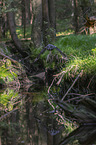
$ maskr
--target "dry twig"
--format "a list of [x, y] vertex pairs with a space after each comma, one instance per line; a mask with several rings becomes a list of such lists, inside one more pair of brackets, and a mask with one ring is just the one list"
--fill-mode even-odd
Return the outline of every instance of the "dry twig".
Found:
[[19, 63], [15, 60], [6, 55], [1, 52], [0, 51], [0, 55], [8, 59], [14, 63], [17, 64]]
[[63, 101], [67, 95], [74, 85], [81, 75], [82, 75], [83, 71], [83, 69], [74, 81], [70, 87], [61, 100]]

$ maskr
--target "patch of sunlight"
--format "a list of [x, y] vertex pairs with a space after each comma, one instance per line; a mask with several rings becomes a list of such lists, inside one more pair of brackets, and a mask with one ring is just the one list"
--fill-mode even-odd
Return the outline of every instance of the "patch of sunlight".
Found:
[[63, 32], [59, 32], [55, 35], [58, 36], [60, 36], [69, 35], [74, 33], [75, 32], [71, 30], [67, 31], [67, 30]]

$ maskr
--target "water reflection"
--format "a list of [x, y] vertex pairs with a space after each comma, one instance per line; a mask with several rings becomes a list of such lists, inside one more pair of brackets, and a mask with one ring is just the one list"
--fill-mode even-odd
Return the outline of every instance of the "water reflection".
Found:
[[67, 144], [72, 145], [70, 144], [77, 145], [95, 145], [96, 143], [96, 126], [92, 126], [88, 125], [90, 126], [82, 126], [77, 129], [71, 133], [65, 138], [63, 139], [65, 140], [61, 141], [60, 145], [64, 145]]
[[[7, 90], [1, 93], [0, 100], [0, 114], [2, 118], [0, 120], [0, 145], [60, 145], [67, 144], [69, 145], [74, 144], [78, 145], [80, 144], [84, 145], [96, 143], [95, 137], [96, 135], [96, 128], [94, 127], [89, 126], [85, 127], [81, 127], [69, 134], [68, 130], [65, 128], [63, 120], [61, 121], [54, 111], [52, 112], [51, 106], [48, 102], [48, 98], [46, 98], [46, 89], [44, 88], [41, 89], [41, 91], [39, 87], [33, 89], [33, 87], [29, 89], [29, 92], [24, 92], [24, 90], [20, 90], [19, 92], [14, 91], [10, 90], [9, 91], [7, 87]], [[7, 105], [2, 102], [1, 103], [2, 97], [6, 97], [7, 102], [5, 101]], [[8, 100], [9, 96], [10, 96], [10, 100]], [[4, 118], [4, 114], [6, 115]], [[4, 96], [8, 95], [7, 96], [7, 97]], [[15, 92], [14, 94], [13, 91]], [[4, 102], [4, 98], [3, 99]]]

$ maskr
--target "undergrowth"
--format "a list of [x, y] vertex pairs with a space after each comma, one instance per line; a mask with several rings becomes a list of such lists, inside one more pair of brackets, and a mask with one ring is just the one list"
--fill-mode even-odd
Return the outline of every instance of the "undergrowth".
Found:
[[[3, 61], [0, 60], [0, 78], [2, 79], [7, 83], [8, 83], [15, 80], [17, 77], [18, 70], [17, 72], [13, 67], [12, 69], [12, 65], [10, 60], [7, 59]], [[13, 71], [15, 70], [15, 72]]]
[[[65, 64], [65, 61], [62, 61], [60, 63], [60, 59], [62, 60], [62, 56], [58, 51], [54, 49], [54, 50], [50, 52], [47, 50], [39, 57], [43, 60], [45, 68], [53, 68], [53, 69], [58, 66], [60, 69], [59, 71], [66, 71], [66, 75], [68, 77], [70, 74], [75, 75], [81, 72], [81, 70], [83, 70], [83, 74], [87, 75], [92, 74], [90, 75], [94, 75], [96, 71], [96, 37], [95, 33], [94, 35], [75, 35], [71, 34], [73, 35], [68, 35], [57, 38], [56, 42], [53, 45], [57, 46], [61, 51], [67, 55], [68, 59], [68, 60]], [[41, 47], [37, 49], [33, 49], [31, 48], [32, 53], [30, 54], [35, 57], [33, 58], [35, 59], [43, 48]], [[69, 70], [67, 71], [65, 70]]]

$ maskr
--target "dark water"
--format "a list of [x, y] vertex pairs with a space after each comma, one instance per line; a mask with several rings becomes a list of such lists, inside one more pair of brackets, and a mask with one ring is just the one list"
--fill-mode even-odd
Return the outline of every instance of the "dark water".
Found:
[[57, 113], [53, 106], [57, 107], [49, 100], [49, 99], [47, 95], [47, 89], [40, 86], [35, 88], [33, 87], [29, 88], [31, 89], [26, 89], [27, 87], [25, 89], [21, 90], [11, 89], [7, 88], [7, 89], [0, 92], [0, 145], [61, 145], [65, 144], [70, 145], [95, 145], [96, 143], [96, 126], [82, 126], [77, 128], [77, 126], [69, 121], [64, 119], [64, 112], [60, 112], [60, 109]]

